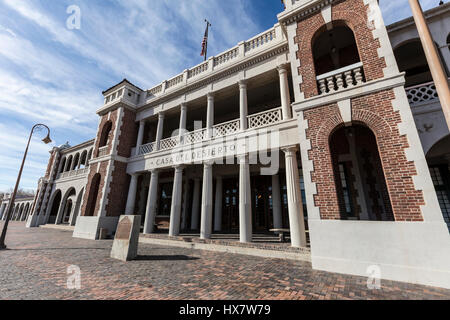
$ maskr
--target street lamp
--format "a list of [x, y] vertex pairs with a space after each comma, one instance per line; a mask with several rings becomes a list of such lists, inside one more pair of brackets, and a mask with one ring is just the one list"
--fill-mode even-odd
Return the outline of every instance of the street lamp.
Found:
[[19, 185], [24, 165], [28, 151], [32, 136], [36, 128], [37, 129], [46, 128], [48, 132], [47, 136], [41, 140], [46, 144], [53, 142], [50, 138], [50, 129], [46, 125], [42, 124], [37, 124], [32, 127], [25, 151], [22, 162], [19, 172], [14, 190], [9, 201], [7, 211], [6, 220], [3, 226], [2, 232], [0, 238], [0, 250], [6, 249], [5, 240], [7, 229], [9, 222], [11, 214], [11, 210], [12, 206], [15, 201], [16, 195]]

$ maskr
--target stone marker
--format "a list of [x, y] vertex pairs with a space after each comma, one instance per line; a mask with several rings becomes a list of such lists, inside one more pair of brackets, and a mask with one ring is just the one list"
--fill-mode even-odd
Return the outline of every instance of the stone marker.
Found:
[[111, 252], [111, 258], [112, 258], [124, 261], [130, 261], [137, 257], [138, 244], [141, 222], [141, 216], [125, 215], [120, 217], [116, 233]]

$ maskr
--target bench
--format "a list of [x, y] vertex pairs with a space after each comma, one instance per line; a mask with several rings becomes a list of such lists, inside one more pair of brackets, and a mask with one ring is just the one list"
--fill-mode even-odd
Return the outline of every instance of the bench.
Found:
[[286, 242], [286, 234], [290, 234], [290, 230], [288, 229], [271, 229], [268, 231], [273, 232], [279, 236], [280, 243], [281, 242]]

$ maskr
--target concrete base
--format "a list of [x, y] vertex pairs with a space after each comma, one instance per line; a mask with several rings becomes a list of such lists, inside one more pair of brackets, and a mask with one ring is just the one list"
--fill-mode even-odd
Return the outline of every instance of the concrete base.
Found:
[[368, 266], [379, 266], [381, 273], [381, 279], [391, 280], [445, 288], [450, 289], [450, 235], [445, 223], [407, 222], [349, 221], [327, 220], [309, 220], [311, 243], [311, 256], [313, 269], [362, 276], [368, 276]]
[[126, 215], [120, 217], [116, 233], [111, 252], [111, 258], [117, 259], [123, 261], [131, 261], [137, 257], [138, 249], [139, 235], [141, 223], [141, 216], [136, 216]]
[[99, 217], [95, 216], [93, 217], [79, 216], [76, 223], [74, 232], [72, 237], [93, 240], [99, 240], [99, 232], [101, 228], [107, 229], [107, 235], [112, 236], [116, 229], [119, 217]]

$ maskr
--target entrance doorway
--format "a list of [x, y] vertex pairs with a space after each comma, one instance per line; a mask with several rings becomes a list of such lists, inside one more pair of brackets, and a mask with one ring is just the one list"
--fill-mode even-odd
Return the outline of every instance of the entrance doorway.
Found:
[[266, 232], [272, 228], [273, 228], [273, 212], [271, 176], [263, 176], [259, 175], [251, 177], [252, 195], [253, 226], [253, 230], [256, 232]]
[[222, 219], [222, 230], [226, 232], [239, 232], [239, 188], [238, 179], [235, 178], [223, 179], [223, 196]]

